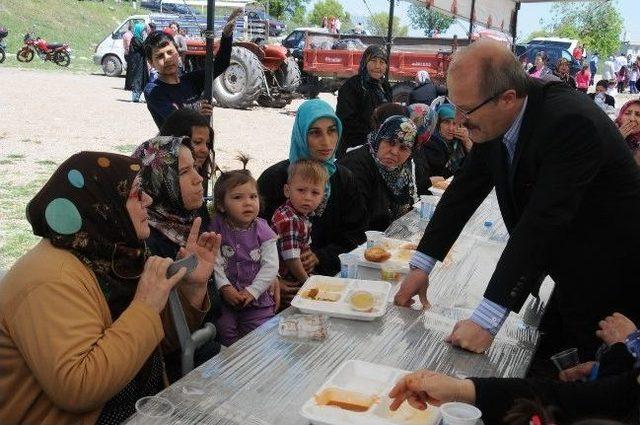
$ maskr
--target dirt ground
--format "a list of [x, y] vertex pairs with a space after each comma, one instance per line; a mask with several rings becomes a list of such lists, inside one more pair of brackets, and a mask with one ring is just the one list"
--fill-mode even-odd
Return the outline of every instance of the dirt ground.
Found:
[[[84, 150], [98, 150], [130, 154], [137, 145], [155, 135], [157, 129], [144, 103], [136, 104], [130, 102], [130, 92], [123, 91], [124, 79], [93, 75], [0, 68], [0, 167], [0, 269], [7, 269], [36, 239], [32, 237], [29, 226], [24, 216], [24, 208], [56, 166], [74, 153]], [[238, 110], [218, 108], [214, 110], [217, 161], [224, 170], [242, 166], [234, 157], [241, 151], [251, 157], [248, 167], [256, 177], [270, 165], [287, 157], [291, 130], [297, 108], [302, 101], [296, 101], [283, 109], [275, 109], [256, 107], [250, 110]], [[335, 97], [327, 94], [324, 98], [335, 106]]]

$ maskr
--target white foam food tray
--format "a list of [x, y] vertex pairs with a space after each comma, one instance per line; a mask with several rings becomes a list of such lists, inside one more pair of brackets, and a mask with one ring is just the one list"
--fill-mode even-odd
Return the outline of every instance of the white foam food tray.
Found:
[[[435, 425], [439, 423], [441, 416], [438, 406], [430, 406], [424, 411], [414, 409], [405, 401], [396, 412], [391, 412], [389, 408], [392, 400], [387, 395], [398, 380], [410, 372], [403, 370], [358, 360], [348, 360], [338, 367], [323, 385], [300, 409], [300, 414], [313, 424], [324, 425]], [[334, 390], [338, 392], [345, 391], [359, 394], [368, 399], [373, 401], [371, 405], [366, 411], [358, 412], [322, 403], [322, 395]]]
[[416, 250], [404, 248], [408, 245], [412, 245], [417, 246], [417, 243], [414, 243], [402, 240], [385, 237], [377, 242], [375, 246], [379, 246], [385, 249], [391, 253], [391, 257], [387, 260], [383, 262], [375, 262], [367, 260], [364, 255], [365, 247], [359, 249], [358, 258], [359, 256], [359, 265], [367, 267], [380, 269], [387, 265], [396, 267], [400, 273], [406, 274], [410, 271], [409, 266], [409, 262]]
[[[304, 313], [316, 313], [339, 318], [371, 321], [384, 315], [389, 301], [391, 286], [388, 282], [338, 278], [319, 275], [313, 275], [304, 284], [292, 301], [291, 305]], [[357, 291], [368, 291], [374, 296], [374, 305], [372, 310], [367, 312], [354, 310], [351, 306], [350, 299], [352, 294]], [[309, 290], [316, 288], [331, 300], [316, 300], [307, 298], [303, 295]]]

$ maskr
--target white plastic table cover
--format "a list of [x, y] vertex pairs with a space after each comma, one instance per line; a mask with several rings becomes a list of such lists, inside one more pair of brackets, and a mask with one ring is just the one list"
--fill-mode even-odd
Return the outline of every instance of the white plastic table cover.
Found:
[[[520, 314], [511, 313], [486, 354], [473, 354], [451, 346], [443, 341], [457, 320], [467, 318], [479, 300], [508, 238], [508, 234], [497, 209], [497, 203], [492, 193], [478, 209], [454, 246], [448, 264], [438, 264], [432, 273], [428, 296], [432, 306], [429, 310], [421, 311], [390, 305], [385, 316], [373, 323], [331, 318], [327, 339], [322, 342], [308, 342], [284, 338], [277, 333], [280, 318], [297, 312], [289, 308], [180, 380], [159, 394], [170, 400], [176, 408], [170, 423], [197, 424], [275, 424], [304, 424], [309, 423], [299, 413], [300, 406], [319, 388], [335, 368], [348, 359], [358, 359], [409, 370], [427, 368], [458, 377], [474, 376], [523, 377], [535, 351], [539, 335], [536, 328], [553, 284], [545, 281], [540, 302], [530, 298]], [[390, 237], [418, 240], [428, 222], [420, 219], [417, 211], [411, 211], [391, 225], [387, 232]], [[359, 268], [359, 275], [368, 279], [379, 276], [379, 270]], [[483, 224], [488, 220], [494, 223], [487, 229]], [[129, 423], [136, 423], [134, 415]]]

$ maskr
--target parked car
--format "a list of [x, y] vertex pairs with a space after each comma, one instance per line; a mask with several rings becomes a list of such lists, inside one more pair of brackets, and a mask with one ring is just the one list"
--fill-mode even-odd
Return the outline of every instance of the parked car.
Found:
[[575, 75], [581, 68], [581, 64], [570, 53], [567, 49], [551, 44], [520, 44], [516, 45], [516, 55], [522, 63], [534, 63], [536, 54], [542, 51], [546, 53], [549, 59], [548, 64], [550, 68], [554, 69], [557, 62], [560, 58], [564, 58], [568, 60], [570, 64], [570, 74]]
[[161, 29], [168, 26], [171, 22], [175, 21], [179, 23], [182, 28], [186, 30], [188, 36], [200, 36], [203, 25], [194, 21], [192, 17], [182, 15], [164, 14], [148, 14], [146, 15], [134, 15], [130, 16], [116, 28], [113, 32], [109, 34], [96, 46], [93, 58], [95, 64], [102, 67], [104, 73], [108, 76], [120, 76], [126, 69], [126, 64], [122, 39], [129, 26], [133, 27], [138, 22], [144, 23], [145, 25], [151, 22], [155, 23], [157, 28]]
[[319, 33], [329, 33], [328, 29], [324, 28], [312, 27], [301, 27], [293, 30], [286, 38], [282, 40], [281, 44], [292, 52], [295, 50], [304, 48], [305, 37], [308, 32]]
[[282, 22], [266, 14], [266, 12], [262, 10], [250, 10], [246, 9], [245, 13], [247, 17], [249, 25], [257, 23], [266, 25], [267, 19], [268, 17], [269, 25], [269, 36], [279, 36], [286, 30], [286, 25]]
[[162, 13], [167, 13], [183, 15], [193, 15], [197, 16], [201, 14], [197, 9], [185, 4], [164, 2], [163, 0], [147, 0], [140, 3], [141, 7], [152, 11], [156, 11]]
[[563, 48], [572, 53], [575, 48], [578, 44], [578, 40], [574, 39], [565, 38], [545, 37], [539, 37], [531, 40], [528, 44], [538, 44], [555, 46]]

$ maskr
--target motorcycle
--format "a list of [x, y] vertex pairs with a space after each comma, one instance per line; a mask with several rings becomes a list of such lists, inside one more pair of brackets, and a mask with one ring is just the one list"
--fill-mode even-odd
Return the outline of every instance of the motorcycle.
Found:
[[4, 62], [4, 61], [6, 57], [6, 45], [4, 41], [4, 38], [6, 38], [8, 34], [8, 30], [4, 27], [0, 26], [0, 63]]
[[44, 61], [52, 61], [58, 65], [64, 67], [69, 66], [71, 59], [70, 54], [71, 50], [67, 43], [54, 44], [50, 44], [45, 40], [39, 37], [34, 37], [28, 32], [24, 37], [22, 48], [17, 52], [16, 57], [19, 62], [28, 62], [32, 61], [36, 54]]

